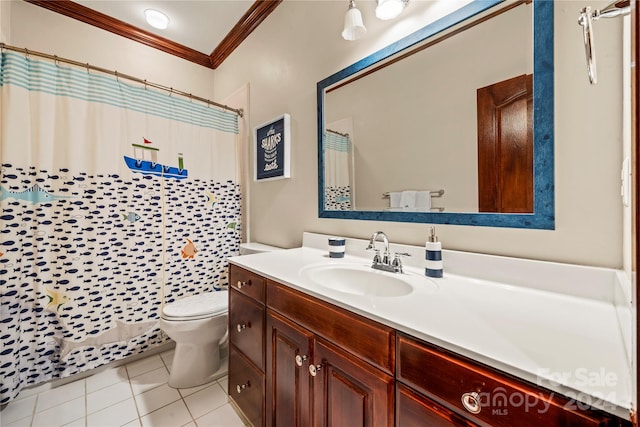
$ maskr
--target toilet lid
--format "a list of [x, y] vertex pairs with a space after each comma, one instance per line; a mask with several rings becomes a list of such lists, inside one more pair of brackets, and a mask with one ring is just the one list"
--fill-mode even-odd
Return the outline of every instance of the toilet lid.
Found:
[[208, 292], [183, 298], [171, 303], [165, 305], [163, 311], [163, 317], [168, 318], [176, 318], [180, 319], [191, 318], [200, 318], [223, 313], [227, 311], [228, 307], [228, 291], [220, 291]]

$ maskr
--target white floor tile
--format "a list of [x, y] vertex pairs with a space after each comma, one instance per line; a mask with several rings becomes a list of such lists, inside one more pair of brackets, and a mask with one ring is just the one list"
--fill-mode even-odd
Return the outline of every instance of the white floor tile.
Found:
[[143, 374], [130, 379], [130, 381], [134, 394], [135, 395], [139, 394], [159, 386], [167, 382], [169, 378], [169, 373], [163, 363], [162, 367]]
[[175, 350], [173, 349], [166, 352], [161, 353], [160, 356], [164, 362], [166, 366], [170, 369], [173, 359]]
[[135, 396], [136, 402], [140, 416], [146, 415], [162, 407], [181, 399], [179, 392], [175, 389], [171, 388], [166, 383], [160, 386]]
[[81, 417], [83, 418], [80, 418], [67, 424], [63, 424], [65, 425], [61, 427], [86, 427], [86, 417]]
[[216, 382], [208, 387], [191, 395], [188, 396], [184, 399], [190, 412], [194, 418], [197, 418], [228, 403], [228, 397]]
[[30, 427], [31, 425], [32, 418], [31, 416], [10, 422], [5, 423], [5, 421], [2, 416], [2, 414], [0, 414], [0, 419], [2, 427]]
[[141, 420], [143, 427], [172, 427], [181, 426], [190, 422], [192, 419], [183, 401], [180, 400], [142, 417]]
[[37, 386], [32, 386], [28, 388], [23, 388], [20, 392], [20, 394], [16, 397], [15, 401], [36, 395], [46, 391], [52, 388], [51, 382], [46, 382], [48, 383], [41, 384]]
[[87, 427], [113, 427], [126, 425], [138, 419], [138, 415], [133, 397], [131, 398], [94, 413], [87, 416]]
[[86, 380], [87, 393], [91, 393], [111, 385], [124, 381], [128, 382], [128, 375], [125, 366], [119, 366], [121, 367], [112, 368], [104, 370], [89, 377]]
[[180, 394], [184, 397], [190, 395], [210, 386], [211, 384], [212, 383], [208, 383], [199, 386], [188, 388], [179, 389]]
[[225, 377], [218, 379], [217, 383], [218, 382], [225, 392], [226, 393], [228, 393], [228, 376], [225, 376]]
[[82, 396], [83, 398], [86, 392], [85, 385], [85, 380], [81, 379], [46, 391], [38, 395], [38, 400], [36, 408], [36, 413], [51, 408], [56, 407], [63, 403], [77, 398]]
[[88, 394], [86, 402], [87, 406], [87, 413], [90, 414], [106, 408], [116, 403], [129, 399], [133, 397], [131, 387], [128, 381], [126, 382], [120, 382]]
[[0, 412], [1, 427], [150, 427], [230, 427], [243, 426], [242, 420], [228, 403], [226, 392], [228, 381], [227, 375], [208, 384], [188, 389], [177, 390], [168, 386], [169, 371], [166, 366], [171, 363], [174, 349], [124, 366], [100, 370], [92, 376], [56, 387], [50, 383], [27, 390]]
[[[85, 395], [77, 398], [60, 404], [40, 412], [36, 413], [33, 419], [33, 426], [44, 427], [53, 427], [62, 426], [71, 422], [85, 417]], [[82, 385], [84, 389], [84, 383]]]
[[30, 396], [30, 397], [12, 401], [0, 413], [0, 419], [2, 420], [2, 424], [6, 423], [10, 423], [23, 418], [33, 416], [37, 400], [37, 396]]
[[159, 355], [154, 355], [149, 357], [135, 361], [126, 365], [126, 368], [129, 375], [129, 378], [133, 378], [142, 374], [155, 370], [159, 368], [164, 367], [164, 363]]
[[245, 425], [241, 418], [238, 415], [230, 404], [227, 404], [201, 417], [196, 419], [196, 424], [200, 427], [244, 427]]

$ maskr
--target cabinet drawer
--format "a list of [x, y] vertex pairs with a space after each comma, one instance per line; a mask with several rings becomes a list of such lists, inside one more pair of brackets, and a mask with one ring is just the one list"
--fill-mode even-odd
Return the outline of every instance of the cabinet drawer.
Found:
[[468, 427], [474, 427], [477, 425], [469, 421], [465, 420], [454, 412], [440, 405], [398, 382], [396, 385], [396, 426], [405, 427], [449, 427], [453, 426]]
[[250, 422], [256, 427], [260, 427], [264, 425], [264, 374], [257, 370], [247, 361], [233, 345], [229, 345], [228, 378], [228, 394]]
[[290, 288], [271, 281], [267, 279], [267, 305], [297, 323], [374, 365], [386, 372], [393, 374], [395, 359], [395, 333], [393, 329]]
[[264, 323], [265, 308], [252, 299], [233, 289], [229, 291], [229, 334], [230, 342], [235, 346], [250, 360], [261, 370], [264, 370], [264, 331], [263, 327]]
[[544, 425], [573, 426], [608, 426], [619, 425], [617, 419], [602, 412], [593, 410], [579, 410], [577, 402], [571, 401], [528, 383], [516, 379], [447, 351], [398, 333], [397, 379], [413, 387], [435, 401], [482, 425], [501, 426], [538, 427]]
[[229, 279], [230, 287], [239, 291], [255, 299], [260, 302], [264, 303], [265, 297], [265, 279], [261, 276], [237, 266], [230, 264], [230, 270]]

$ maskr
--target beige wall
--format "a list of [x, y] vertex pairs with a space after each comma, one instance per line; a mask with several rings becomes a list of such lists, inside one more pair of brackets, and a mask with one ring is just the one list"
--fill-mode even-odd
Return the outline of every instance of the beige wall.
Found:
[[[359, 2], [368, 30], [366, 38], [355, 42], [345, 42], [340, 36], [346, 2], [285, 0], [251, 36], [217, 70], [215, 82], [216, 92], [222, 97], [248, 82], [251, 88], [251, 128], [287, 111], [292, 118], [292, 179], [254, 183], [250, 187], [250, 236], [252, 240], [287, 247], [300, 246], [303, 230], [366, 238], [375, 230], [384, 230], [393, 242], [424, 244], [427, 224], [324, 219], [318, 218], [317, 195], [317, 165], [316, 82], [387, 44], [389, 35], [404, 26], [418, 28], [409, 8], [403, 16], [405, 20], [395, 21], [387, 28], [375, 21], [372, 2]], [[436, 228], [445, 248], [618, 268], [622, 266], [622, 209], [619, 196], [621, 152], [621, 59], [620, 51], [621, 21], [601, 21], [596, 24], [600, 83], [592, 87], [587, 82], [581, 30], [576, 21], [580, 6], [573, 1], [555, 1], [555, 105], [556, 229], [552, 231], [440, 225]], [[592, 7], [603, 7], [607, 2], [597, 1]]]

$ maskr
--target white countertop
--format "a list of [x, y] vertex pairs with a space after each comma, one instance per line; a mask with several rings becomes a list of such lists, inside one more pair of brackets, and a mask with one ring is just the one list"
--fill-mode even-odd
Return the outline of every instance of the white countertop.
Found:
[[[393, 249], [412, 252], [412, 261], [405, 264], [405, 274], [422, 277], [413, 292], [403, 296], [378, 298], [350, 294], [319, 286], [300, 272], [310, 265], [362, 264], [370, 265], [370, 259], [361, 256], [362, 240], [348, 239], [346, 256], [341, 259], [329, 258], [326, 250], [317, 248], [318, 242], [327, 240], [324, 236], [305, 233], [305, 247], [229, 258], [229, 262], [426, 341], [440, 346], [579, 401], [628, 419], [632, 400], [631, 372], [629, 360], [629, 329], [620, 322], [631, 321], [627, 289], [615, 289], [624, 285], [623, 273], [614, 270], [585, 267], [448, 251], [443, 251], [445, 274], [441, 279], [426, 278], [420, 264], [424, 257], [424, 248], [394, 244]], [[558, 292], [548, 290], [550, 281], [543, 278], [562, 270], [562, 279], [571, 282]], [[529, 286], [536, 281], [530, 277], [516, 278], [519, 270], [539, 271], [541, 286]], [[485, 265], [475, 277], [457, 272], [481, 262]], [[505, 280], [510, 263], [517, 268], [512, 268], [513, 281]], [[585, 277], [595, 277], [591, 284]], [[452, 261], [448, 270], [447, 258]], [[499, 281], [486, 278], [499, 277]], [[582, 286], [584, 294], [577, 292]]]

